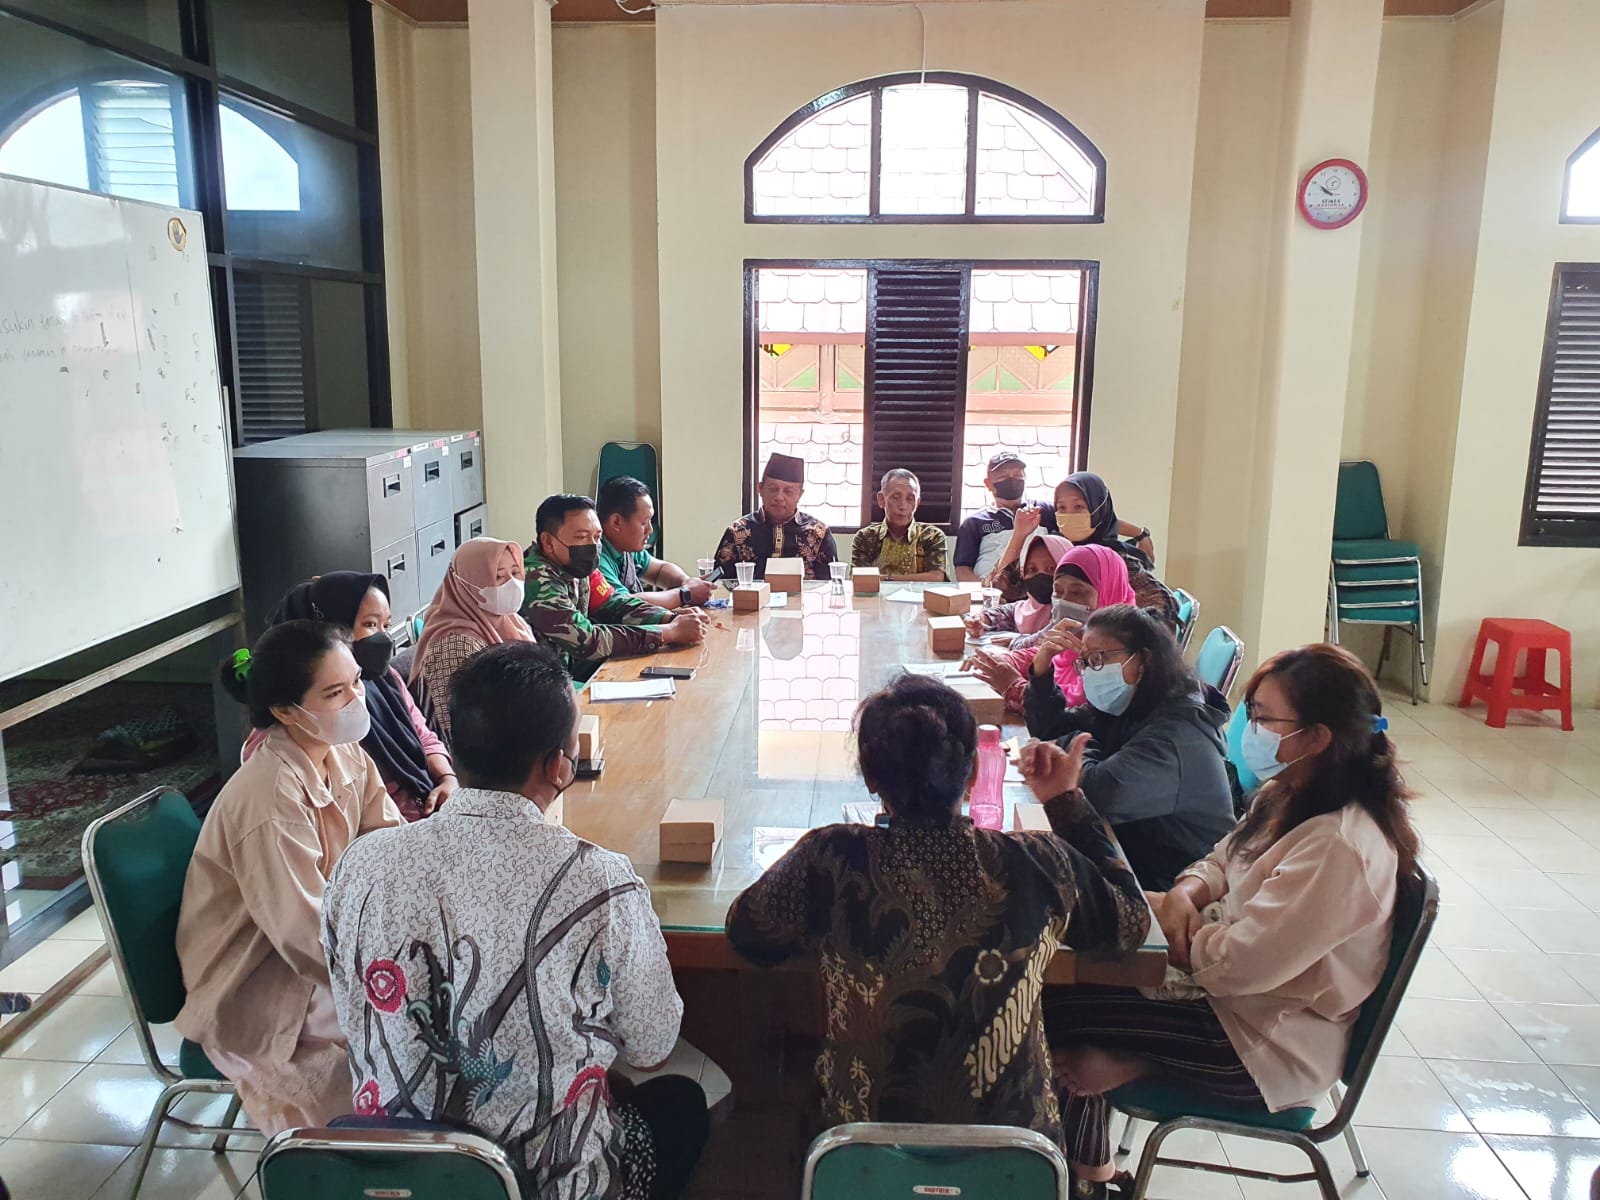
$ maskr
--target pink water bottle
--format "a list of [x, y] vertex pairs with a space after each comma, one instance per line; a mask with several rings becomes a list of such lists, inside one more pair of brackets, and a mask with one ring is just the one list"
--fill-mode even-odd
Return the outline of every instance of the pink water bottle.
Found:
[[1006, 763], [1006, 754], [1000, 743], [1000, 729], [993, 725], [980, 725], [978, 729], [977, 774], [970, 796], [969, 813], [974, 825], [980, 828], [999, 830], [1003, 823], [1003, 802], [1002, 795]]

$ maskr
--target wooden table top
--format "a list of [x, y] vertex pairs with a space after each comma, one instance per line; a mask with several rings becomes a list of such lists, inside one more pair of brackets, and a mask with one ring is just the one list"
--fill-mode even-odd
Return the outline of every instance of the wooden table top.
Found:
[[[858, 703], [909, 664], [955, 663], [960, 656], [931, 653], [919, 588], [886, 583], [883, 596], [833, 595], [829, 582], [810, 582], [783, 607], [748, 613], [715, 609], [704, 645], [605, 663], [595, 681], [632, 681], [649, 665], [694, 666], [695, 679], [679, 682], [672, 700], [596, 702], [585, 688], [581, 711], [600, 716], [604, 770], [599, 778], [575, 783], [564, 795], [564, 824], [587, 840], [627, 854], [651, 890], [653, 903], [678, 963], [688, 934], [715, 935], [715, 945], [696, 937], [692, 965], [737, 965], [721, 936], [729, 904], [763, 869], [756, 856], [757, 830], [783, 830], [768, 856], [805, 829], [843, 821], [842, 804], [870, 800], [856, 770], [850, 722]], [[720, 848], [710, 866], [659, 862], [658, 821], [673, 798], [722, 800], [725, 826]], [[1154, 922], [1146, 945], [1128, 959], [1087, 965], [1068, 952], [1058, 956], [1050, 977], [1139, 984], [1158, 982], [1166, 964], [1165, 942]], [[1021, 782], [1007, 782], [1006, 828], [1015, 802], [1034, 799]], [[904, 589], [917, 593], [917, 603], [892, 601], [887, 595]], [[1005, 732], [1027, 736], [1021, 725]]]

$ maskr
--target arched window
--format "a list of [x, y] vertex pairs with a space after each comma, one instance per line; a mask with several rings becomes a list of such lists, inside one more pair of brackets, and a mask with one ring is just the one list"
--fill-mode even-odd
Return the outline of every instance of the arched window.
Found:
[[[196, 202], [185, 182], [190, 154], [182, 131], [182, 98], [174, 84], [151, 78], [89, 81], [37, 105], [0, 136], [0, 172], [154, 203], [193, 207]], [[229, 210], [297, 212], [301, 209], [299, 165], [283, 145], [247, 116], [224, 102], [220, 109], [220, 129], [225, 190]]]
[[1563, 196], [1562, 220], [1566, 222], [1600, 223], [1600, 129], [1596, 132], [1574, 152], [1567, 162]]
[[768, 136], [746, 161], [746, 220], [753, 222], [1037, 222], [1078, 223], [1104, 220], [1105, 158], [1069, 120], [1031, 97], [994, 81], [957, 73], [933, 72], [886, 76], [839, 88], [797, 111]]

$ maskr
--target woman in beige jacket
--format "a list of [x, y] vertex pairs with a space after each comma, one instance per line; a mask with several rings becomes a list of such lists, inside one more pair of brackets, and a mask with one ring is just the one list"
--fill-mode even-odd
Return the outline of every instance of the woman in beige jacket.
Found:
[[361, 833], [403, 823], [375, 764], [359, 744], [370, 722], [348, 632], [331, 624], [297, 619], [278, 624], [262, 635], [253, 653], [223, 664], [224, 685], [249, 705], [253, 727], [269, 731], [258, 749], [225, 786], [207, 816], [187, 872], [176, 944], [188, 996], [175, 1024], [237, 1088], [246, 1114], [266, 1136], [296, 1125], [320, 1126], [354, 1107], [346, 1047], [337, 1023], [320, 936], [320, 912], [325, 885], [344, 850]]
[[[1317, 644], [1281, 653], [1263, 665], [1247, 686], [1243, 758], [1263, 783], [1245, 820], [1206, 857], [1180, 874], [1171, 891], [1150, 896], [1174, 965], [1188, 970], [1203, 999], [1154, 999], [1122, 989], [1071, 987], [1046, 992], [1043, 1014], [1061, 1088], [1067, 1148], [1082, 1197], [1103, 1196], [1112, 1174], [1106, 1093], [1140, 1076], [1161, 1076], [1214, 1099], [1273, 1111], [1315, 1105], [1339, 1076], [1358, 1009], [1380, 982], [1387, 960], [1397, 879], [1412, 870], [1419, 847], [1376, 687], [1360, 660], [1339, 647]], [[1213, 904], [1221, 906], [1210, 922], [1200, 914]]]

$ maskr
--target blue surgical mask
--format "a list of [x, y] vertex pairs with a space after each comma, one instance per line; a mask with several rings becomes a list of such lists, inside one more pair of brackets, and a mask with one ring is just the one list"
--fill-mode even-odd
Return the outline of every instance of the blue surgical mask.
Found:
[[1109, 715], [1116, 716], [1123, 714], [1130, 706], [1137, 686], [1127, 682], [1123, 674], [1124, 663], [1105, 663], [1101, 668], [1083, 671], [1082, 677], [1086, 699], [1094, 708]]
[[1288, 763], [1278, 760], [1279, 747], [1284, 738], [1293, 736], [1302, 731], [1298, 730], [1286, 735], [1281, 735], [1262, 726], [1259, 722], [1252, 720], [1247, 723], [1241, 736], [1240, 751], [1244, 766], [1259, 779], [1264, 782], [1275, 777], [1300, 760], [1297, 758]]

